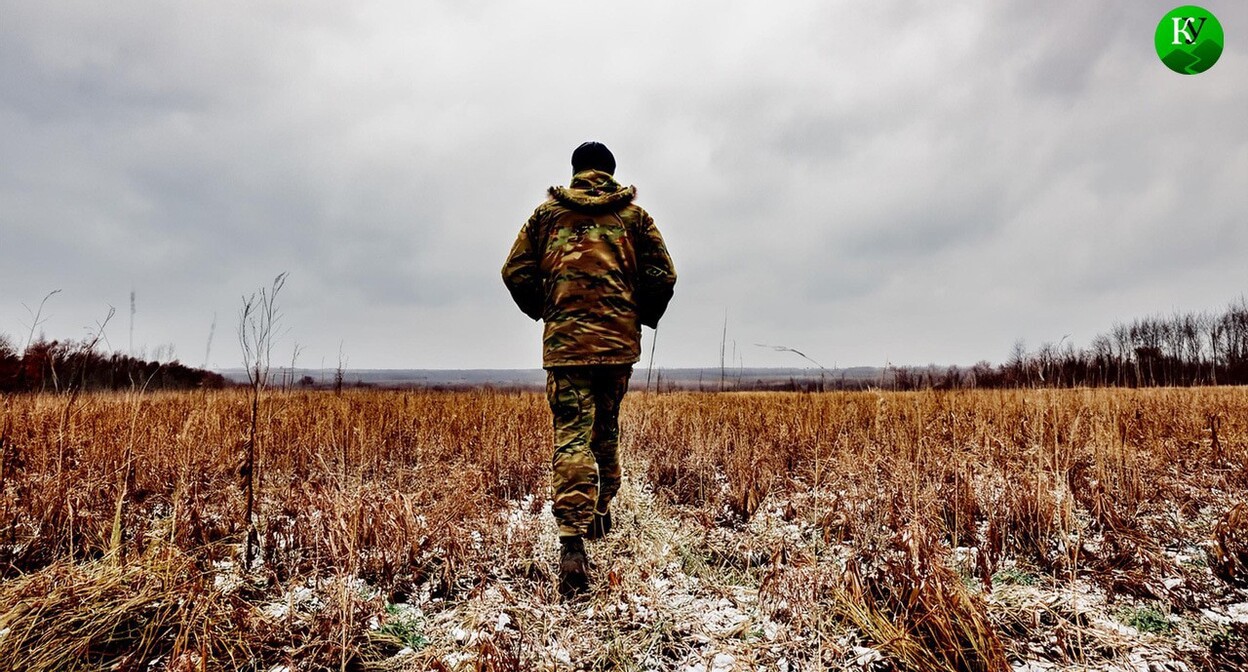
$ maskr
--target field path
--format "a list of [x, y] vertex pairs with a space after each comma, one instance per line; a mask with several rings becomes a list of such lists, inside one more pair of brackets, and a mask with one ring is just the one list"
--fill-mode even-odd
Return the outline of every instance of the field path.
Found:
[[[557, 597], [552, 574], [535, 583], [502, 581], [435, 617], [431, 643], [420, 658], [432, 656], [454, 667], [479, 658], [468, 650], [504, 649], [538, 669], [591, 669], [585, 661], [597, 661], [592, 669], [716, 671], [747, 669], [804, 669], [796, 663], [819, 644], [791, 633], [788, 626], [768, 618], [760, 604], [756, 573], [715, 563], [707, 554], [706, 534], [698, 524], [657, 499], [635, 468], [629, 468], [614, 506], [615, 528], [605, 540], [587, 543], [596, 579], [590, 596], [570, 603]], [[553, 569], [557, 561], [557, 529], [547, 506], [533, 513], [531, 502], [524, 502], [507, 513], [509, 528], [520, 534], [528, 530], [538, 534], [538, 564]]]

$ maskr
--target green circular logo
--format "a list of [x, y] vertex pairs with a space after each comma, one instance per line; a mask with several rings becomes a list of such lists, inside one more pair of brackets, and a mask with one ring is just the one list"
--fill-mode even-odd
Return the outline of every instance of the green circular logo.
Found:
[[1184, 5], [1176, 8], [1167, 13], [1158, 25], [1155, 35], [1155, 45], [1157, 53], [1162, 62], [1173, 71], [1183, 74], [1198, 74], [1207, 70], [1215, 64], [1223, 51], [1224, 35], [1221, 23], [1208, 11], [1195, 5]]

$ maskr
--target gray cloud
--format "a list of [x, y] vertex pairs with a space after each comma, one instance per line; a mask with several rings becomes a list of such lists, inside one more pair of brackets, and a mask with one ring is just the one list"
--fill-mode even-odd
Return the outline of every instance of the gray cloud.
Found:
[[[1065, 2], [1025, 6], [789, 3], [569, 5], [547, 13], [503, 2], [407, 3], [136, 3], [27, 5], [0, 0], [0, 231], [0, 333], [22, 334], [28, 305], [59, 286], [45, 330], [52, 336], [78, 336], [112, 304], [122, 309], [109, 340], [124, 347], [128, 291], [137, 291], [136, 347], [173, 343], [186, 361], [201, 364], [214, 314], [218, 324], [210, 363], [237, 364], [231, 331], [240, 299], [285, 269], [292, 273], [284, 298], [288, 345], [303, 344], [305, 363], [336, 362], [340, 342], [354, 366], [467, 367], [536, 366], [538, 328], [513, 309], [497, 272], [517, 230], [549, 185], [566, 180], [570, 148], [588, 137], [608, 142], [668, 240], [681, 278], [659, 338], [659, 365], [714, 364], [724, 315], [746, 365], [796, 365], [791, 356], [746, 346], [759, 341], [799, 347], [827, 364], [1003, 360], [1014, 340], [1087, 339], [1116, 320], [1177, 308], [1214, 308], [1243, 292], [1248, 170], [1244, 51], [1231, 35], [1220, 64], [1198, 77], [1167, 72], [1152, 52], [1152, 30], [1167, 7]], [[1229, 32], [1245, 22], [1246, 9], [1212, 5]]]

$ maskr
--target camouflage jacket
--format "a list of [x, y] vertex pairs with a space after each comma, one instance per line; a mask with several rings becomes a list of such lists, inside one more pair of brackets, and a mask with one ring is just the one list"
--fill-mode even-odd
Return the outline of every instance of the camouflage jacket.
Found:
[[676, 275], [664, 242], [649, 213], [633, 203], [635, 187], [623, 187], [608, 173], [589, 170], [575, 174], [569, 187], [550, 187], [550, 199], [538, 207], [521, 229], [502, 271], [503, 279], [517, 305], [529, 318], [544, 320], [543, 366], [633, 364], [640, 358], [640, 325], [656, 327], [671, 298]]

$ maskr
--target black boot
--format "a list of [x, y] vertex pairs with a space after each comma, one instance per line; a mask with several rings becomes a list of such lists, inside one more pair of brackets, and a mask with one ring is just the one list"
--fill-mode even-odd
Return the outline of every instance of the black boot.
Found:
[[609, 509], [601, 513], [595, 512], [593, 520], [585, 537], [586, 539], [595, 540], [605, 537], [612, 530], [612, 519]]
[[559, 566], [559, 591], [566, 599], [587, 591], [589, 583], [589, 562], [580, 536], [560, 536], [561, 552]]

